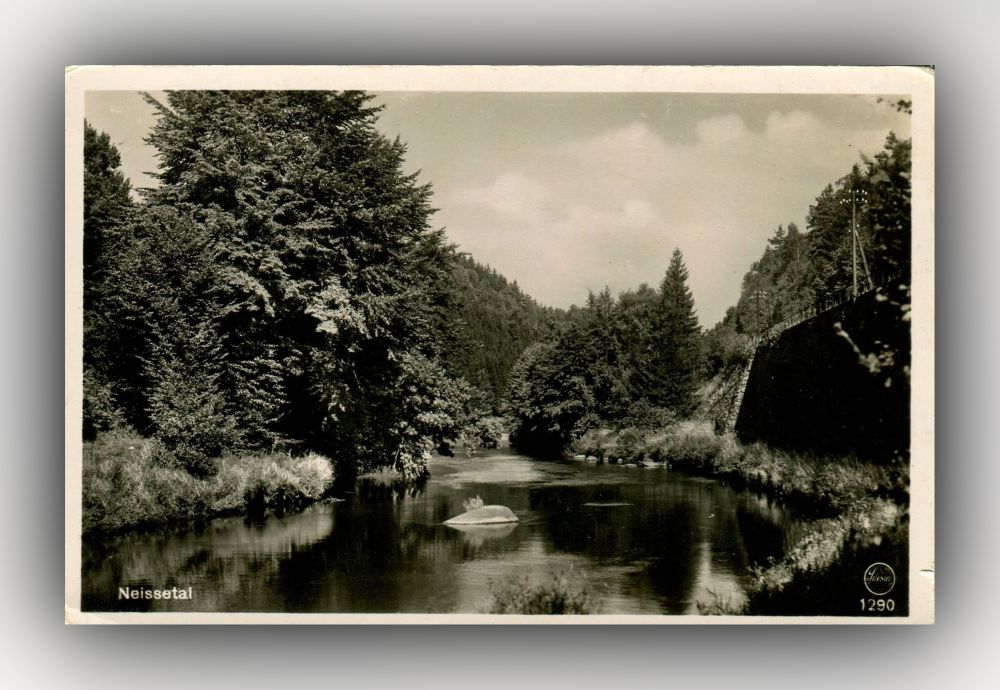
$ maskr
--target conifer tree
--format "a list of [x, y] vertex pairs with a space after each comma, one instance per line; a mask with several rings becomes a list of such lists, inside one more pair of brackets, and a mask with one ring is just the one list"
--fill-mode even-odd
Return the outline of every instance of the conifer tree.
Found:
[[700, 347], [700, 329], [694, 307], [694, 299], [687, 282], [689, 275], [680, 250], [675, 249], [659, 291], [654, 320], [653, 354], [650, 365], [650, 387], [647, 398], [655, 405], [673, 410], [680, 414], [686, 414], [690, 409], [699, 371]]

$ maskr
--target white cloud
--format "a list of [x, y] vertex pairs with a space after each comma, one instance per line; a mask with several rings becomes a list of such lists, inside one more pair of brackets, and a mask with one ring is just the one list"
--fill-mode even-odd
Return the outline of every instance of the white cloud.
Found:
[[803, 223], [809, 205], [826, 184], [845, 174], [858, 159], [858, 148], [871, 152], [879, 147], [885, 131], [840, 128], [822, 123], [811, 112], [771, 112], [762, 131], [751, 130], [740, 115], [728, 114], [700, 120], [694, 127], [694, 141], [670, 144], [642, 120], [583, 139], [531, 151], [518, 168], [440, 196], [438, 203], [452, 239], [478, 259], [488, 262], [544, 303], [563, 306], [584, 301], [588, 290], [597, 291], [608, 285], [615, 294], [643, 283], [659, 284], [675, 246], [683, 251], [702, 325], [711, 327], [738, 296], [741, 279], [779, 224]]
[[765, 137], [770, 140], [801, 141], [826, 134], [826, 129], [812, 114], [797, 110], [784, 114], [778, 111], [771, 112], [767, 118], [765, 132]]
[[469, 187], [458, 190], [444, 198], [444, 202], [460, 206], [482, 207], [490, 211], [518, 219], [535, 221], [541, 218], [547, 195], [543, 186], [539, 181], [517, 172], [509, 172], [499, 176], [489, 185], [477, 187]]
[[695, 129], [695, 133], [698, 141], [710, 147], [716, 147], [734, 143], [744, 139], [749, 133], [740, 115], [730, 114], [705, 119], [698, 122]]

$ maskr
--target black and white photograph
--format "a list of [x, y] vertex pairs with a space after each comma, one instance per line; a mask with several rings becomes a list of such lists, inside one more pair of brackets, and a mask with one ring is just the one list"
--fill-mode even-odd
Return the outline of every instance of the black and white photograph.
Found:
[[78, 67], [66, 72], [66, 619], [68, 623], [931, 623], [934, 619], [934, 73], [922, 67]]

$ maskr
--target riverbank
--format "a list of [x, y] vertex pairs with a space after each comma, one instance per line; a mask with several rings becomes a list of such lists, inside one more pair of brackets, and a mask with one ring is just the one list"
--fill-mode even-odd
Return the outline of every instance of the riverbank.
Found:
[[157, 459], [155, 441], [119, 430], [101, 433], [93, 442], [83, 443], [83, 533], [88, 536], [107, 535], [176, 523], [201, 521], [220, 516], [237, 514], [262, 515], [269, 511], [284, 512], [300, 509], [324, 496], [335, 480], [332, 465], [328, 458], [315, 454], [297, 457], [279, 454], [243, 457], [230, 456], [217, 459], [213, 471], [204, 477], [196, 477], [181, 469], [167, 466]]
[[606, 429], [590, 431], [574, 443], [570, 450], [582, 456], [614, 464], [662, 464], [683, 472], [720, 479], [736, 486], [754, 489], [780, 499], [791, 507], [814, 516], [836, 516], [859, 500], [871, 497], [889, 498], [901, 502], [907, 501], [908, 479], [901, 468], [867, 463], [852, 457], [827, 458], [777, 450], [761, 444], [742, 445], [732, 435], [716, 436], [708, 422], [682, 422], [661, 430], [643, 432], [632, 428], [616, 432]]
[[808, 532], [779, 561], [755, 566], [748, 589], [748, 601], [738, 605], [724, 598], [698, 608], [704, 614], [774, 614], [828, 583], [846, 569], [854, 569], [872, 553], [879, 553], [879, 559], [892, 558], [905, 567], [908, 537], [909, 476], [907, 467], [875, 465], [852, 458], [825, 458], [780, 451], [760, 444], [742, 445], [731, 435], [717, 436], [709, 423], [689, 421], [649, 433], [630, 428], [621, 431], [593, 430], [574, 443], [571, 450], [586, 459], [619, 464], [664, 465], [681, 472], [718, 479], [734, 486], [755, 490], [779, 500], [811, 520]]

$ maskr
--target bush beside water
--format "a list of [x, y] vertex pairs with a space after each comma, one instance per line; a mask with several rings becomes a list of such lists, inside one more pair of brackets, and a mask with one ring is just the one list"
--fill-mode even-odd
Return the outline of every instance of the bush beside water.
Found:
[[314, 453], [299, 458], [280, 454], [249, 457], [226, 457], [215, 460], [210, 473], [203, 477], [196, 477], [172, 465], [169, 458], [158, 442], [120, 431], [99, 434], [94, 441], [83, 445], [83, 530], [84, 534], [109, 533], [182, 521], [195, 521], [225, 514], [242, 513], [262, 514], [269, 510], [279, 512], [297, 509], [322, 497], [331, 485], [334, 477], [331, 461]]
[[491, 582], [491, 598], [485, 613], [496, 614], [553, 615], [576, 614], [590, 614], [596, 612], [589, 588], [585, 585], [574, 583], [567, 574], [554, 574], [548, 579], [536, 584], [531, 584], [526, 576], [511, 576], [499, 582]]

